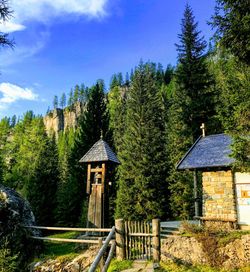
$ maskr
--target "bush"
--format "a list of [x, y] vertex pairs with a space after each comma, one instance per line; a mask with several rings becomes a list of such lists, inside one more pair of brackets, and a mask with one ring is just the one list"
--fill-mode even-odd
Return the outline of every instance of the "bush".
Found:
[[8, 244], [7, 239], [4, 244], [0, 246], [0, 272], [13, 272], [17, 271], [17, 263], [16, 261], [18, 257], [18, 255], [13, 255], [12, 256], [11, 251], [8, 247]]

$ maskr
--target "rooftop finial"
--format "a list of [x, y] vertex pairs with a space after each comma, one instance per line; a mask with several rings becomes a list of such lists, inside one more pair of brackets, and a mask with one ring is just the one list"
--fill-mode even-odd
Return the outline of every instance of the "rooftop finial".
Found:
[[202, 137], [205, 137], [205, 125], [203, 122], [200, 127], [200, 128], [202, 131]]
[[101, 134], [100, 139], [103, 139], [103, 130], [101, 130]]

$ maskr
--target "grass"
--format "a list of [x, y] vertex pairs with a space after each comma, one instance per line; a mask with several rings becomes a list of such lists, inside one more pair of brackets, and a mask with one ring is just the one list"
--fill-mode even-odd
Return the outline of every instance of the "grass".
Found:
[[115, 259], [113, 259], [110, 264], [109, 269], [108, 267], [108, 272], [116, 272], [131, 268], [132, 268], [132, 265], [133, 261], [131, 260], [127, 260], [119, 261]]
[[231, 242], [232, 242], [237, 239], [242, 239], [240, 238], [244, 235], [250, 234], [250, 231], [230, 231], [232, 232], [218, 233], [217, 235], [219, 239], [219, 245], [222, 246], [223, 246]]
[[[47, 259], [52, 258], [56, 258], [61, 260], [59, 261], [65, 261], [71, 259], [72, 259], [78, 255], [79, 249], [75, 243], [71, 243], [53, 242], [49, 241], [51, 242], [44, 242], [44, 249], [42, 255], [38, 257], [41, 258]], [[76, 232], [66, 232], [64, 233], [56, 234], [48, 236], [48, 237], [53, 238], [62, 238], [67, 239], [74, 238], [78, 237]]]
[[161, 262], [160, 267], [160, 268], [154, 270], [157, 272], [165, 272], [163, 271], [172, 272], [249, 272], [250, 270], [250, 266], [245, 267], [245, 268], [233, 270], [223, 269], [212, 268], [208, 266], [200, 265], [195, 266], [182, 264], [179, 264], [171, 262], [165, 263]]

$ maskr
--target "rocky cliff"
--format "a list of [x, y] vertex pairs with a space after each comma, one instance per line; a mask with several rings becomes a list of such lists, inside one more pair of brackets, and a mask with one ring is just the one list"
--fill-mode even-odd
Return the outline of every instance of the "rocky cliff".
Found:
[[79, 122], [79, 118], [86, 108], [86, 104], [78, 102], [73, 105], [64, 109], [57, 108], [53, 110], [44, 117], [44, 122], [46, 130], [49, 135], [55, 134], [57, 138], [59, 132], [61, 131], [65, 131], [71, 128], [75, 129], [77, 126]]

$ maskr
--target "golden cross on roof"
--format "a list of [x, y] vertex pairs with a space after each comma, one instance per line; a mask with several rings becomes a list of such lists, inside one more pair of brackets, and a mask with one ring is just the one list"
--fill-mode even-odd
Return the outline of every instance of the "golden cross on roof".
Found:
[[205, 125], [203, 122], [200, 127], [200, 128], [202, 131], [202, 137], [205, 137]]

